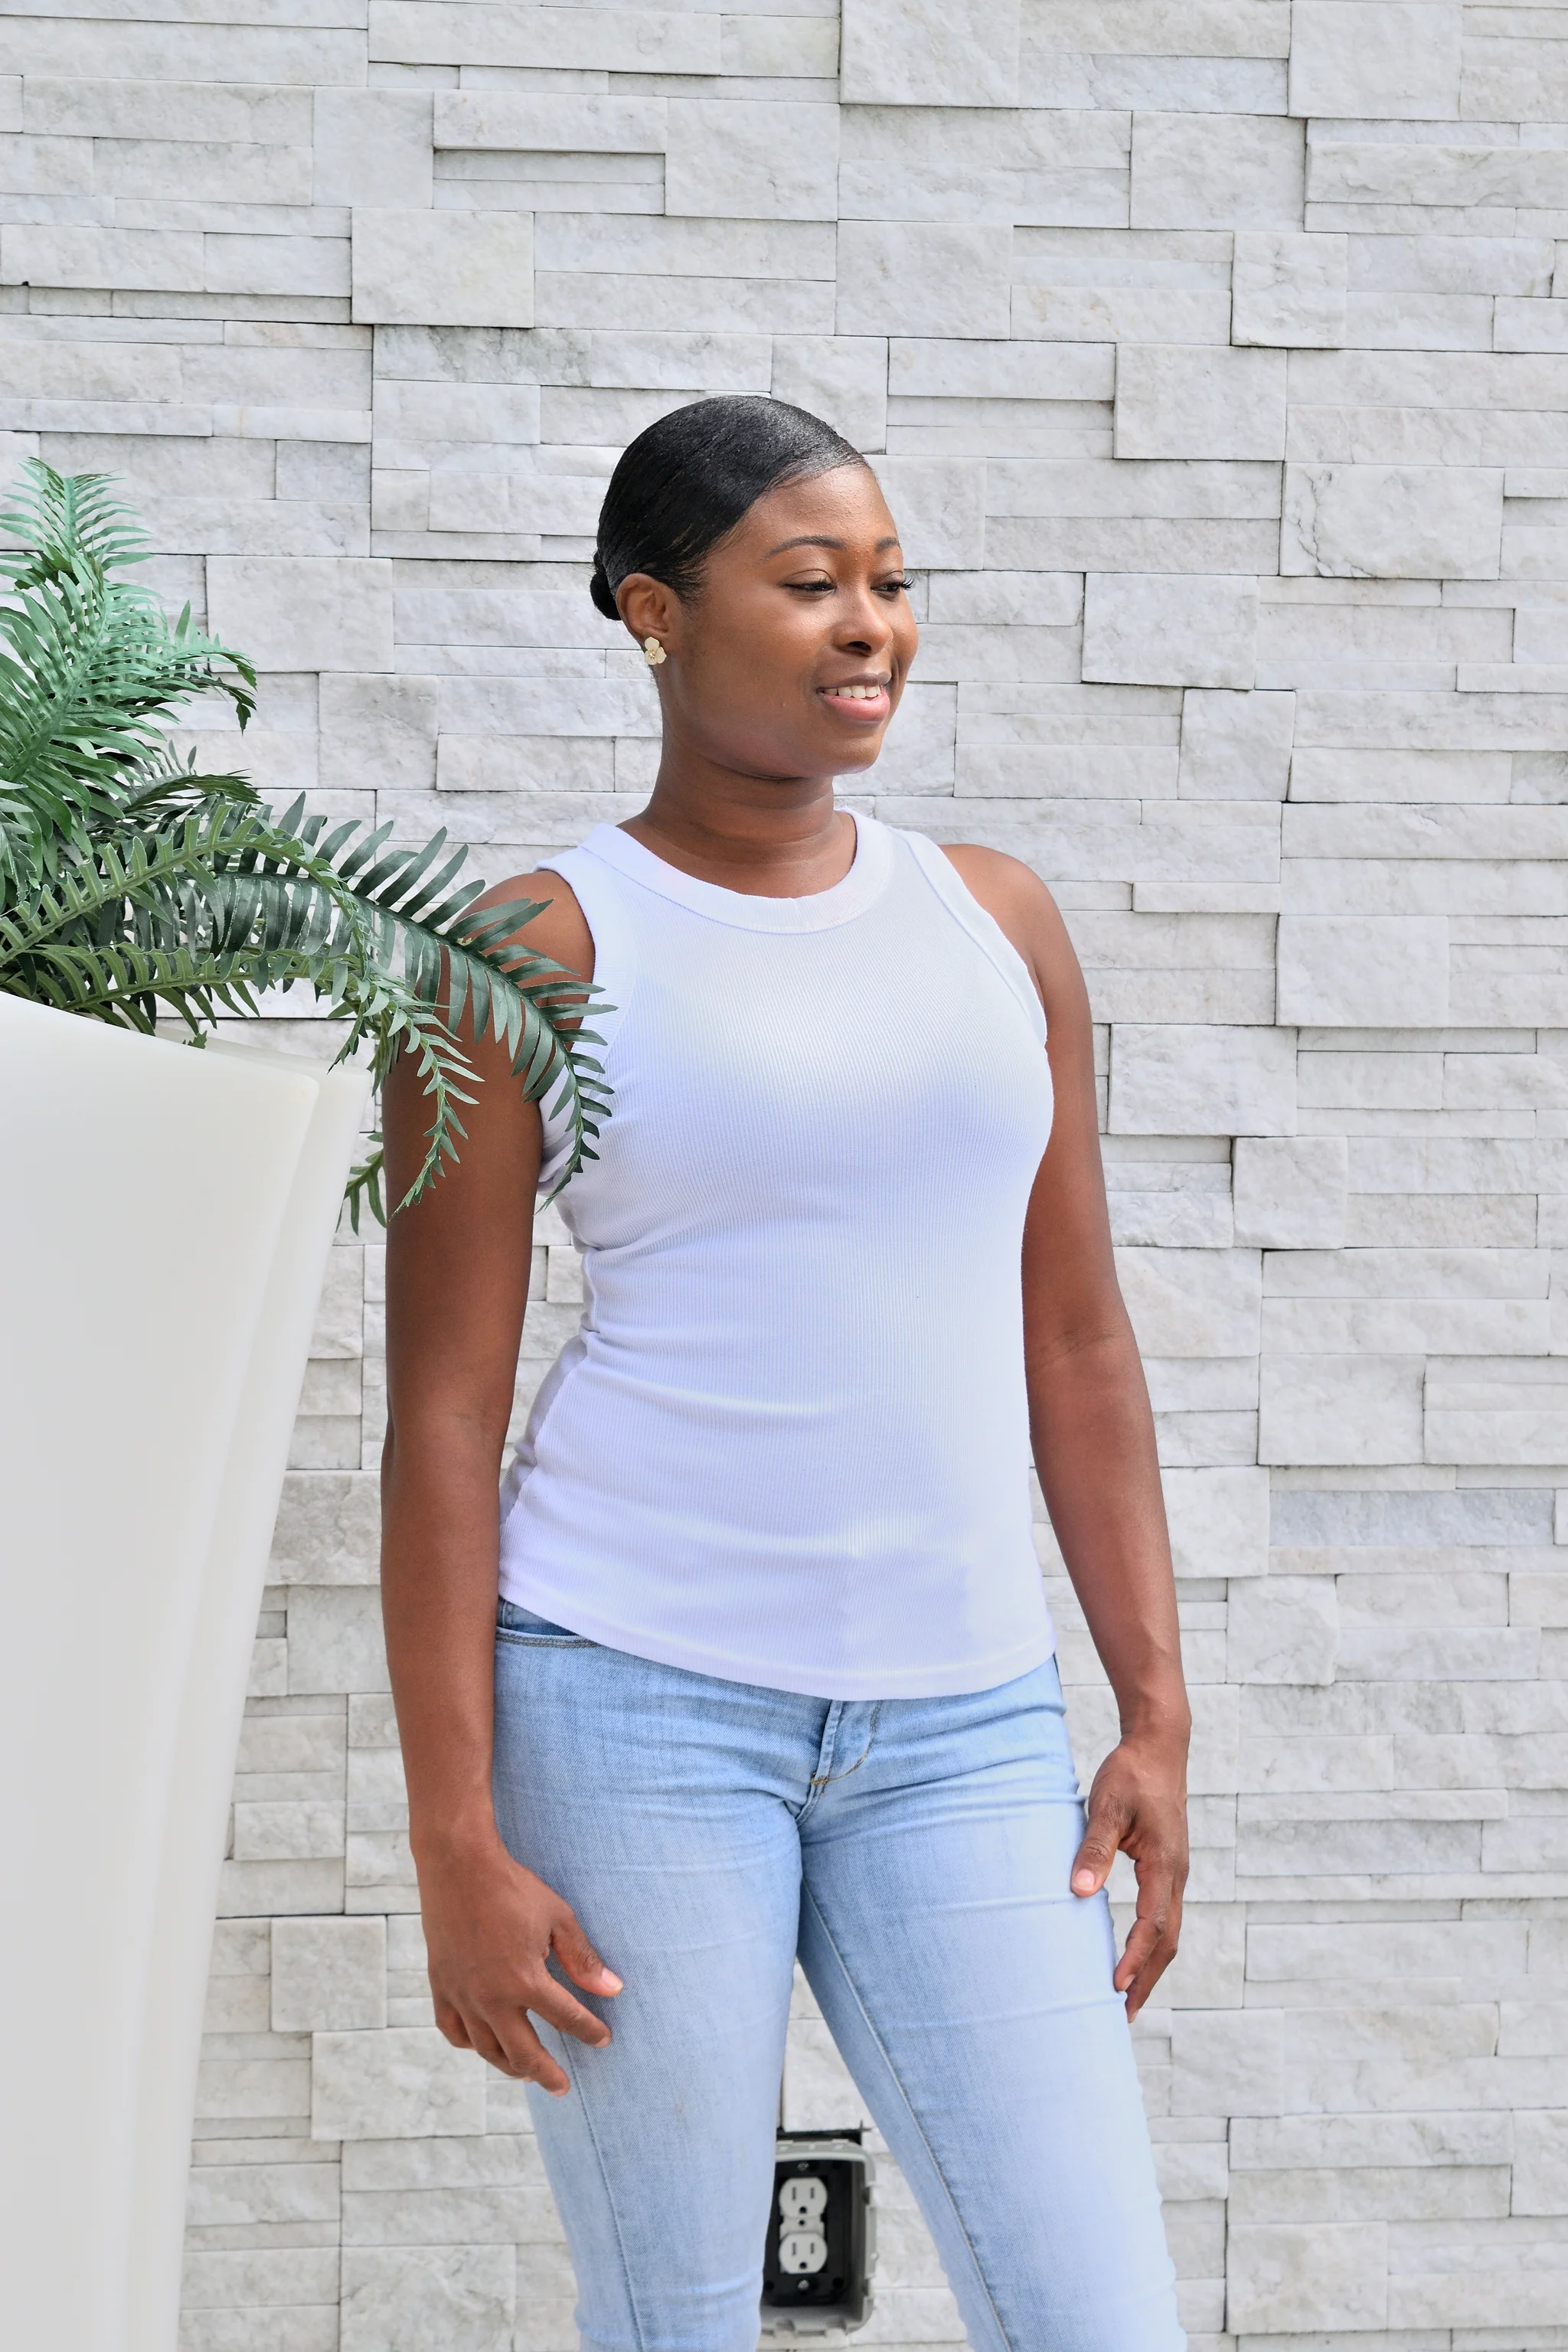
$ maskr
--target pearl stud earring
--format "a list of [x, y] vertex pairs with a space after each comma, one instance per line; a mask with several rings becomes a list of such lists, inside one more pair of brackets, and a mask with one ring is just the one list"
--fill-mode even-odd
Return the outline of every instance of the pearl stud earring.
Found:
[[644, 659], [650, 669], [661, 665], [667, 658], [666, 649], [658, 637], [650, 634], [643, 642]]

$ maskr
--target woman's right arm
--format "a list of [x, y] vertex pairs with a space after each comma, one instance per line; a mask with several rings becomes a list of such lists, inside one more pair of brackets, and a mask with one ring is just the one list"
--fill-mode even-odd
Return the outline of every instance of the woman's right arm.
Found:
[[[540, 2043], [528, 2011], [594, 2047], [608, 2042], [610, 2032], [547, 1971], [551, 1953], [581, 1989], [603, 1996], [620, 1990], [563, 1898], [510, 1856], [497, 1831], [491, 1795], [494, 1650], [499, 1557], [498, 1486], [529, 1286], [532, 1206], [541, 1161], [542, 1123], [493, 1039], [477, 1047], [466, 1045], [482, 1082], [461, 1111], [468, 1139], [416, 1205], [392, 1215], [387, 1242], [388, 1427], [383, 1459], [383, 1595], [388, 1656], [409, 1793], [411, 1844], [417, 1871], [437, 2022], [451, 2042], [473, 2049], [500, 2070], [563, 2095], [568, 2078]], [[430, 1113], [414, 1062], [405, 1055], [388, 1076], [383, 1103], [390, 1200], [406, 1193], [422, 1160]], [[509, 883], [490, 898], [552, 895], [555, 903], [530, 927], [527, 944], [591, 975], [592, 943], [580, 913], [555, 877], [538, 877], [542, 888]]]

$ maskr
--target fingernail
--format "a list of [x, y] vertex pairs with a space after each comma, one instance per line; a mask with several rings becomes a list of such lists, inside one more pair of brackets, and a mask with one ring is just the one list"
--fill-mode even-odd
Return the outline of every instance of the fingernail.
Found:
[[1073, 1891], [1079, 1893], [1093, 1893], [1095, 1886], [1095, 1881], [1092, 1873], [1086, 1868], [1075, 1874], [1072, 1882]]
[[623, 1989], [623, 1980], [612, 1971], [606, 1969], [602, 1971], [602, 1980], [611, 1993], [616, 1993]]

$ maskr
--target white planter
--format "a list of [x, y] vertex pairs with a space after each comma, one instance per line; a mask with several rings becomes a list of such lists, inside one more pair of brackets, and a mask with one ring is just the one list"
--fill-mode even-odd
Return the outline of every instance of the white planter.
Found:
[[368, 1079], [242, 1048], [197, 1053], [0, 997], [0, 2277], [8, 2337], [34, 2352], [174, 2352], [183, 2200], [201, 2004], [247, 1663], [317, 1295]]

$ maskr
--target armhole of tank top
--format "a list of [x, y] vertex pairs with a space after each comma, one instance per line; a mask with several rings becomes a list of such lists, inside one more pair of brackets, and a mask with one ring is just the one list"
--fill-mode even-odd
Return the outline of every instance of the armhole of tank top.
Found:
[[[556, 874], [570, 886], [592, 937], [595, 953], [594, 985], [604, 990], [606, 1004], [590, 1008], [585, 1024], [602, 1042], [589, 1049], [609, 1075], [610, 1053], [636, 983], [636, 941], [612, 868], [584, 848], [574, 848], [540, 861], [539, 871]], [[551, 1107], [560, 1096], [557, 1085], [541, 1105], [544, 1146], [539, 1181], [540, 1197], [547, 1194], [558, 1178], [568, 1153], [570, 1139], [566, 1112], [552, 1117]]]
[[979, 903], [942, 849], [928, 836], [909, 829], [898, 829], [939, 898], [994, 967], [1023, 1007], [1042, 1044], [1047, 1040], [1047, 1023], [1043, 1006], [1026, 964], [994, 917]]

